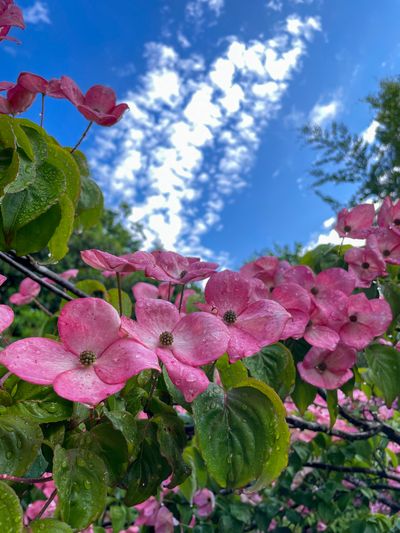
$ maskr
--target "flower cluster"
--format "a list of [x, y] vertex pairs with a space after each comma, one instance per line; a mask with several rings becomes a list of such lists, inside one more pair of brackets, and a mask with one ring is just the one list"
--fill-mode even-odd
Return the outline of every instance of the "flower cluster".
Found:
[[9, 36], [8, 34], [12, 27], [17, 27], [21, 29], [25, 29], [25, 26], [21, 9], [16, 5], [14, 4], [14, 0], [0, 0], [0, 41], [5, 40], [17, 41], [16, 39]]
[[121, 119], [123, 114], [128, 108], [127, 103], [116, 104], [116, 97], [114, 92], [111, 88], [100, 85], [93, 85], [84, 95], [76, 83], [69, 77], [63, 76], [59, 79], [48, 80], [38, 75], [27, 72], [19, 73], [16, 83], [6, 82], [0, 82], [0, 91], [6, 91], [6, 97], [0, 96], [0, 114], [16, 115], [25, 112], [33, 103], [38, 94], [49, 97], [69, 100], [84, 117], [91, 122], [104, 126], [112, 126]]

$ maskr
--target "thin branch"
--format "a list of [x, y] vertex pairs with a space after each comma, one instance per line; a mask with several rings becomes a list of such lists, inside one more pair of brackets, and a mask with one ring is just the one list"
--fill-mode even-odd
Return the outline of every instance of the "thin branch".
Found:
[[0, 474], [0, 479], [3, 480], [19, 483], [33, 484], [38, 483], [48, 482], [53, 480], [52, 476], [36, 478], [35, 477], [29, 478], [22, 477], [10, 475], [8, 474]]
[[400, 476], [388, 473], [384, 470], [376, 470], [363, 467], [351, 466], [353, 467], [335, 465], [318, 462], [305, 462], [304, 466], [315, 468], [328, 471], [334, 471], [344, 473], [359, 473], [368, 475], [372, 475], [377, 477], [394, 480], [395, 481], [400, 482]]
[[[395, 513], [400, 512], [400, 506], [392, 500], [389, 499], [381, 494], [376, 495], [376, 500], [388, 506]], [[367, 488], [378, 490], [379, 485], [374, 486], [370, 485], [366, 482], [349, 476], [345, 476], [346, 480], [358, 487]], [[387, 487], [388, 489], [392, 487]]]
[[93, 124], [93, 121], [90, 121], [88, 125], [82, 134], [80, 138], [73, 148], [70, 151], [70, 153], [73, 153], [79, 146], [85, 138], [87, 135], [90, 129]]
[[44, 312], [47, 316], [52, 317], [53, 315], [53, 313], [52, 313], [36, 298], [33, 299], [34, 302], [40, 310]]
[[347, 440], [351, 441], [360, 440], [364, 440], [369, 438], [375, 435], [379, 432], [379, 427], [374, 427], [369, 430], [364, 432], [352, 433], [334, 429], [332, 429], [327, 426], [310, 421], [306, 421], [302, 419], [292, 416], [287, 416], [286, 420], [289, 426], [303, 430], [309, 430], [317, 432], [321, 432], [326, 434], [330, 436], [335, 436]]
[[46, 267], [39, 264], [30, 256], [20, 257], [17, 256], [11, 252], [7, 254], [12, 257], [16, 261], [30, 269], [52, 280], [65, 289], [66, 289], [78, 297], [89, 297], [89, 295], [83, 291], [75, 287], [75, 285], [61, 277]]
[[46, 510], [49, 506], [56, 496], [57, 492], [57, 487], [51, 494], [37, 515], [35, 519], [35, 520], [39, 520], [42, 517]]
[[73, 300], [73, 297], [51, 284], [41, 278], [37, 275], [32, 272], [28, 268], [17, 261], [12, 257], [8, 254], [4, 252], [0, 252], [0, 258], [7, 263], [44, 287], [55, 294], [66, 300]]

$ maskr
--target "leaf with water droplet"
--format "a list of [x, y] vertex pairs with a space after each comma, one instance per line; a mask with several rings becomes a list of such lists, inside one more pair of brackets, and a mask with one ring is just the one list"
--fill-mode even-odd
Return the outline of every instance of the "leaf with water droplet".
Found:
[[23, 528], [23, 512], [18, 497], [11, 487], [2, 481], [0, 481], [0, 527], [1, 533], [21, 533]]

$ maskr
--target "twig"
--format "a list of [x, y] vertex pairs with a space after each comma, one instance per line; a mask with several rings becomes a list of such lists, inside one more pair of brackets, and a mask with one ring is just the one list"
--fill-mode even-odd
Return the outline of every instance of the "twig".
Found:
[[52, 476], [36, 478], [35, 477], [29, 478], [20, 477], [7, 474], [0, 474], [0, 479], [18, 483], [22, 483], [31, 484], [47, 482], [54, 480]]
[[39, 520], [42, 516], [51, 503], [54, 499], [57, 493], [57, 487], [51, 494], [39, 512], [36, 517], [35, 520]]
[[36, 298], [32, 299], [37, 306], [37, 307], [47, 315], [51, 317], [54, 315]]
[[93, 124], [93, 120], [92, 122], [91, 120], [86, 128], [78, 141], [75, 145], [70, 151], [70, 153], [73, 153], [79, 146], [85, 138], [88, 133], [90, 129]]
[[305, 462], [304, 466], [315, 468], [328, 471], [334, 471], [344, 473], [359, 473], [368, 475], [372, 475], [377, 477], [394, 480], [395, 481], [400, 482], [400, 476], [388, 473], [384, 470], [377, 470], [371, 469], [364, 467], [359, 467], [355, 466], [351, 467], [347, 466], [335, 465], [318, 462]]
[[360, 440], [364, 440], [370, 438], [378, 433], [380, 428], [378, 427], [371, 428], [370, 430], [364, 432], [352, 433], [334, 429], [332, 429], [324, 425], [316, 423], [317, 422], [308, 421], [292, 416], [287, 416], [286, 419], [287, 423], [292, 427], [304, 430], [309, 430], [317, 432], [321, 432], [326, 434], [330, 436], [335, 436], [347, 440], [351, 441]]

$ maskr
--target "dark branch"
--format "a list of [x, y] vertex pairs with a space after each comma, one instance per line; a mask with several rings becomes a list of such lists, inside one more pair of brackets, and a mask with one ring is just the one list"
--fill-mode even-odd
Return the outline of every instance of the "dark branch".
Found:
[[384, 470], [376, 470], [363, 467], [359, 467], [353, 466], [352, 467], [335, 465], [317, 462], [307, 462], [303, 465], [310, 467], [328, 471], [334, 471], [344, 473], [359, 473], [367, 475], [372, 475], [381, 478], [390, 479], [395, 481], [400, 482], [400, 476], [398, 475], [390, 474]]
[[375, 435], [379, 432], [380, 428], [379, 426], [373, 427], [367, 431], [355, 433], [352, 433], [334, 429], [332, 429], [324, 425], [316, 423], [317, 422], [308, 421], [292, 416], [287, 416], [286, 420], [289, 426], [303, 430], [309, 430], [317, 432], [321, 432], [326, 434], [330, 436], [335, 436], [341, 438], [345, 440], [353, 441], [358, 440], [364, 440], [369, 438]]

